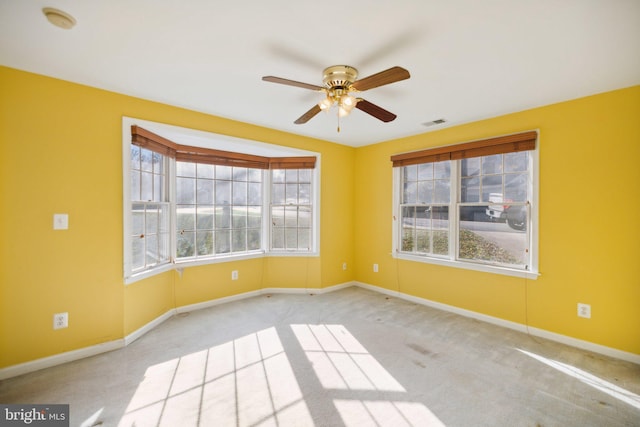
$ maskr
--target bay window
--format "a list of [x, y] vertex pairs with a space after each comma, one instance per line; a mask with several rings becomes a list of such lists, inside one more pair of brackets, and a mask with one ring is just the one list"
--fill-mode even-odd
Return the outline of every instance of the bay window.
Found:
[[[128, 283], [171, 268], [175, 264], [206, 263], [251, 256], [261, 256], [270, 252], [305, 254], [312, 255], [317, 253], [317, 193], [314, 189], [317, 179], [316, 156], [257, 155], [179, 144], [132, 123], [129, 134], [123, 136], [125, 175], [124, 259], [125, 281]], [[301, 154], [298, 150], [271, 147], [259, 147], [264, 152]]]

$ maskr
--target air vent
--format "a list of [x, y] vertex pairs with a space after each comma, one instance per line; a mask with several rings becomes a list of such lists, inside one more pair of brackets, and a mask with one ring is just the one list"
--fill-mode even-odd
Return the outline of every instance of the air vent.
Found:
[[431, 121], [423, 123], [422, 124], [423, 126], [428, 127], [442, 124], [446, 122], [446, 120], [442, 118], [440, 119], [438, 119]]

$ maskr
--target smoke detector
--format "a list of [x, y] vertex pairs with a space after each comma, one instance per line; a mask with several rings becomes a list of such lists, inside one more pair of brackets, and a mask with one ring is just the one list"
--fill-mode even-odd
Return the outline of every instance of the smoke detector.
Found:
[[47, 7], [42, 9], [43, 12], [49, 22], [58, 27], [65, 29], [70, 29], [76, 24], [76, 20], [70, 15], [60, 10], [52, 8]]

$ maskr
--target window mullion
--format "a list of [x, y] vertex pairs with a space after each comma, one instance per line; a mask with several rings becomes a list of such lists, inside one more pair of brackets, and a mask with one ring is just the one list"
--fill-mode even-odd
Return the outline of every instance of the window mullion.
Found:
[[459, 216], [460, 191], [461, 174], [460, 176], [459, 160], [452, 160], [450, 163], [451, 170], [450, 175], [450, 194], [449, 217], [449, 259], [454, 260], [458, 259], [459, 226], [458, 222]]
[[170, 258], [168, 262], [175, 263], [177, 256], [177, 232], [176, 234], [177, 221], [176, 208], [177, 210], [176, 197], [176, 184], [177, 180], [176, 175], [176, 162], [175, 158], [166, 157], [165, 160], [168, 171], [166, 179], [168, 205], [170, 218], [169, 223], [169, 248]]

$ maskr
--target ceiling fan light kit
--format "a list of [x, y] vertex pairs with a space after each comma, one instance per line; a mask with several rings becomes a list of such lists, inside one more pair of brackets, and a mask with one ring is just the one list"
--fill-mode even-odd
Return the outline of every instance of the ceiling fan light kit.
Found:
[[[403, 68], [397, 66], [357, 81], [358, 73], [356, 68], [346, 65], [336, 65], [325, 68], [323, 72], [323, 87], [272, 76], [264, 76], [261, 80], [314, 90], [324, 94], [324, 98], [296, 120], [294, 124], [304, 124], [321, 111], [329, 111], [334, 105], [338, 107], [338, 120], [350, 114], [354, 107], [384, 122], [389, 122], [395, 119], [396, 115], [380, 107], [361, 98], [353, 96], [352, 94], [410, 78], [409, 72]], [[340, 129], [338, 121], [338, 133]]]

